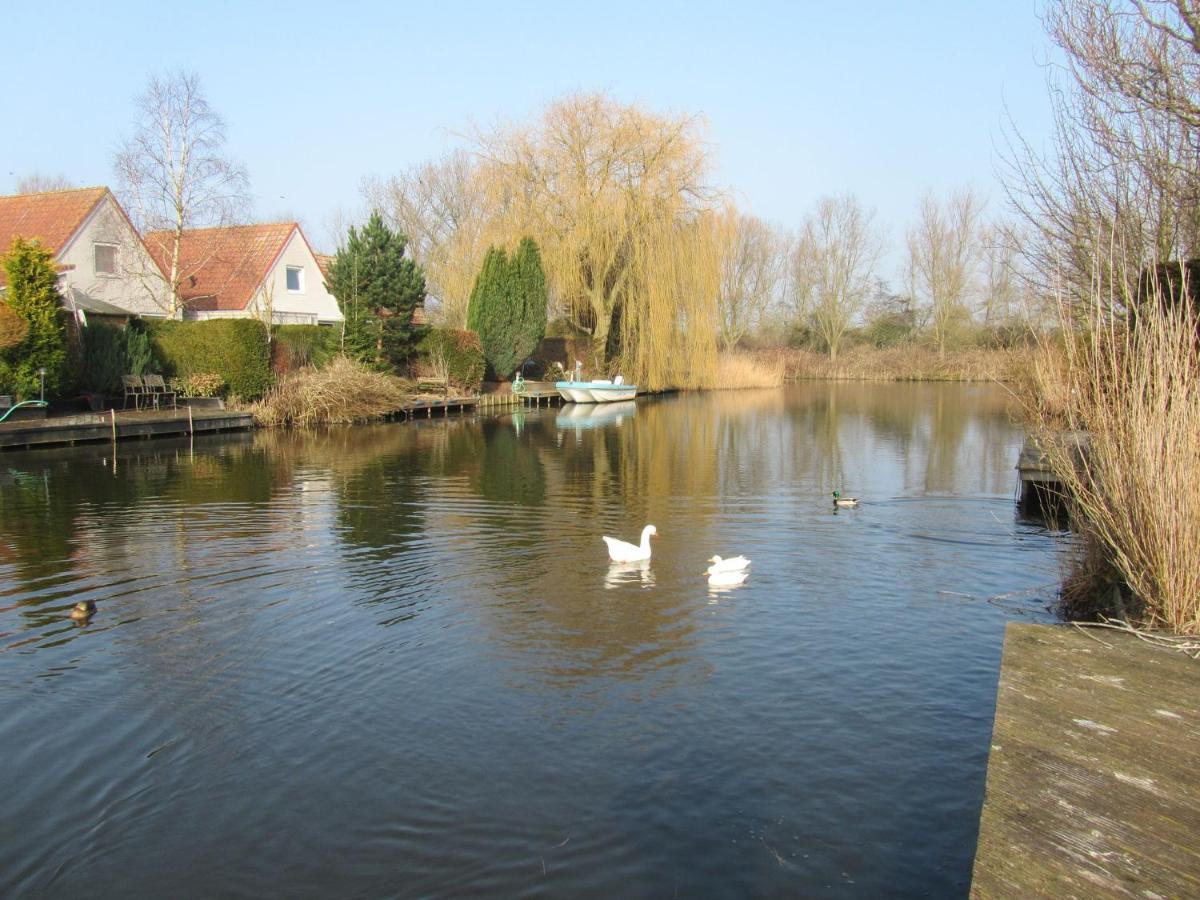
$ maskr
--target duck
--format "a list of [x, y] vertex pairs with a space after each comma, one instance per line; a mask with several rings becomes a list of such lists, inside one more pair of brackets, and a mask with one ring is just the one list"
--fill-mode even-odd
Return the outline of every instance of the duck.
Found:
[[833, 503], [835, 507], [848, 508], [852, 508], [858, 506], [860, 502], [860, 498], [856, 497], [842, 497], [839, 491], [835, 490], [832, 495], [833, 497]]
[[641, 533], [640, 545], [636, 545], [607, 536], [602, 536], [608, 548], [610, 559], [615, 562], [637, 562], [651, 559], [650, 537], [658, 535], [655, 525], [647, 524], [643, 529]]
[[749, 575], [748, 571], [743, 570], [741, 571], [720, 571], [709, 574], [708, 579], [708, 583], [710, 587], [732, 587], [740, 585], [746, 581]]
[[96, 605], [94, 601], [90, 600], [77, 602], [69, 614], [70, 618], [77, 621], [85, 621], [91, 617], [96, 611]]
[[706, 575], [712, 575], [724, 572], [741, 572], [749, 567], [751, 560], [742, 555], [724, 560], [720, 555], [715, 555], [708, 560], [711, 564], [706, 571]]

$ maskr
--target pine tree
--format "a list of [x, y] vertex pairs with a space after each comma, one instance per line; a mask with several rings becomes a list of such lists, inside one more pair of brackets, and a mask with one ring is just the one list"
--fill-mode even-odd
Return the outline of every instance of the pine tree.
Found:
[[27, 328], [24, 338], [17, 344], [0, 353], [0, 392], [15, 394], [20, 399], [37, 398], [42, 390], [39, 369], [45, 368], [45, 392], [47, 396], [58, 396], [70, 385], [70, 369], [66, 331], [61, 320], [62, 300], [57, 287], [58, 274], [53, 254], [37, 240], [27, 241], [17, 237], [2, 262], [9, 283], [3, 301], [11, 311], [25, 321]]
[[347, 355], [381, 369], [393, 368], [407, 361], [420, 335], [412, 320], [415, 307], [424, 301], [426, 288], [423, 271], [413, 260], [405, 256], [407, 237], [388, 228], [376, 211], [361, 230], [350, 228], [346, 246], [338, 251], [329, 271], [329, 288], [337, 299], [344, 318], [344, 347]]
[[471, 294], [468, 306], [467, 326], [479, 335], [487, 365], [489, 378], [500, 379], [508, 377], [533, 352], [544, 333], [546, 322], [546, 295], [545, 278], [537, 245], [531, 238], [524, 238], [515, 256], [511, 257], [501, 248], [489, 248]]

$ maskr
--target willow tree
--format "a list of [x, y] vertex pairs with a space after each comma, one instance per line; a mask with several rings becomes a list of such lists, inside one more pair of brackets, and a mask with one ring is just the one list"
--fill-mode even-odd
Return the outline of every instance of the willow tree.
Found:
[[[709, 162], [695, 118], [661, 115], [619, 104], [603, 94], [580, 94], [549, 104], [535, 122], [474, 136], [492, 209], [494, 238], [512, 244], [520, 234], [532, 234], [542, 248], [549, 287], [559, 311], [591, 335], [596, 356], [629, 376], [661, 385], [690, 383], [680, 379], [695, 378], [695, 362], [713, 357], [716, 291], [698, 297], [681, 295], [678, 260], [697, 251], [689, 229], [716, 194], [707, 184]], [[678, 355], [681, 342], [696, 353]], [[702, 318], [690, 306], [705, 303]]]

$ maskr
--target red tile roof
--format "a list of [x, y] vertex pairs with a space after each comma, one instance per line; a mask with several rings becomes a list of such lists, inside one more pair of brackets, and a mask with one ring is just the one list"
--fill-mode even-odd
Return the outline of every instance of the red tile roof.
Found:
[[[88, 216], [109, 192], [105, 187], [87, 188], [0, 197], [0, 255], [6, 254], [15, 238], [37, 239], [57, 257]], [[6, 282], [6, 274], [0, 268], [0, 286]]]
[[[182, 276], [179, 294], [189, 310], [244, 310], [298, 225], [288, 222], [188, 230], [184, 232], [180, 249], [180, 272]], [[149, 232], [144, 239], [147, 248], [167, 277], [170, 273], [172, 232]]]

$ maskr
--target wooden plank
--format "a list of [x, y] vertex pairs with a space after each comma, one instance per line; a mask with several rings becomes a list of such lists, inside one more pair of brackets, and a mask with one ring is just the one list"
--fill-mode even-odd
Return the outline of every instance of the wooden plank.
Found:
[[1180, 653], [1153, 647], [1131, 635], [1106, 630], [1010, 623], [1007, 628], [988, 772], [971, 891], [973, 898], [1044, 897], [1200, 897], [1200, 663]]
[[[253, 427], [253, 418], [249, 414], [223, 410], [194, 410], [191, 420], [185, 409], [168, 412], [144, 411], [120, 412], [116, 414], [116, 438], [152, 437], [228, 430], [243, 430]], [[113, 435], [113, 420], [110, 412], [51, 418], [36, 422], [3, 423], [0, 427], [0, 449], [20, 447], [111, 440]]]

